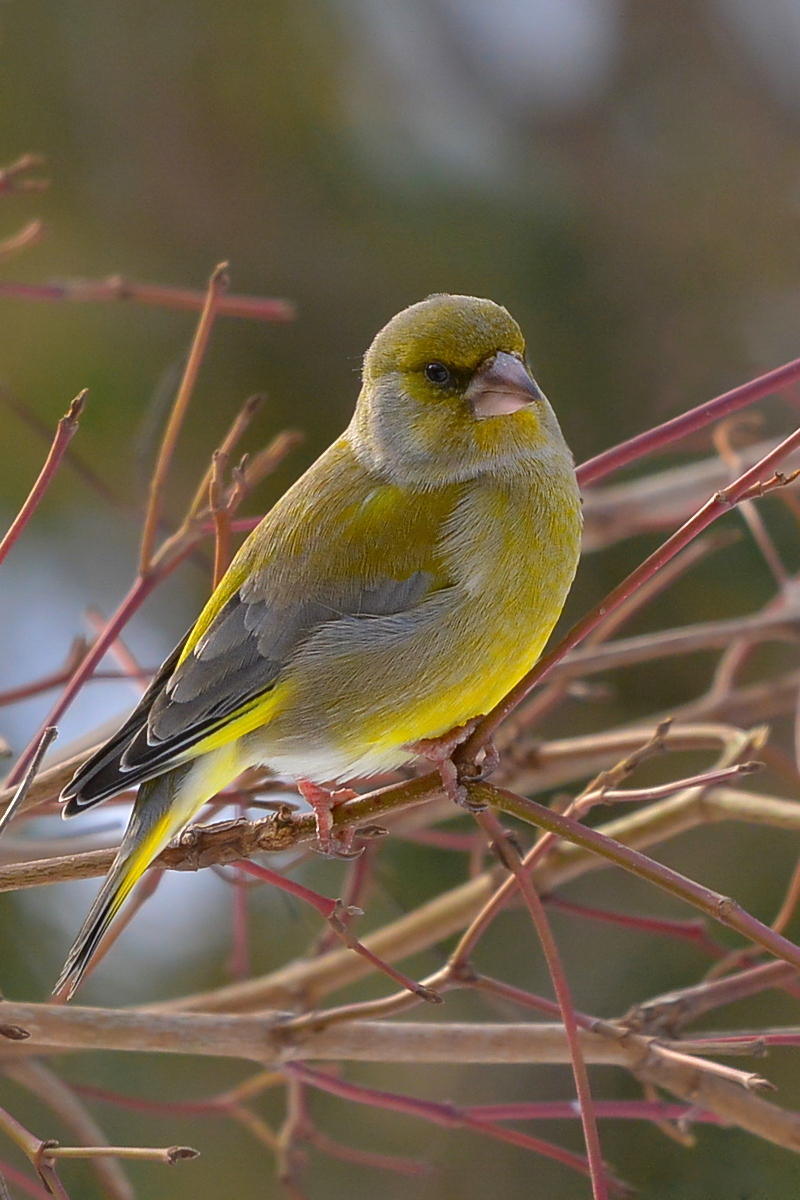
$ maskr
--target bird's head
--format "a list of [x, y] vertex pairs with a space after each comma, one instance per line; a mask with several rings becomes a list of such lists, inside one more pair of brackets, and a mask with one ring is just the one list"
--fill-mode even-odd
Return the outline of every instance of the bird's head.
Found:
[[438, 293], [398, 313], [376, 336], [364, 358], [363, 386], [351, 429], [356, 451], [371, 464], [398, 481], [433, 486], [491, 471], [511, 471], [525, 459], [546, 454], [554, 440], [564, 446], [554, 414], [527, 367], [523, 333], [506, 309], [487, 299]]

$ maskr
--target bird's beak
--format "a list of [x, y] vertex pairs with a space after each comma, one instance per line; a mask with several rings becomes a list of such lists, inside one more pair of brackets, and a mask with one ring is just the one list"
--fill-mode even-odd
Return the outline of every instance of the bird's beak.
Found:
[[520, 359], [506, 352], [499, 351], [479, 367], [465, 391], [465, 395], [472, 408], [474, 415], [479, 419], [512, 414], [536, 401], [544, 401], [544, 396]]

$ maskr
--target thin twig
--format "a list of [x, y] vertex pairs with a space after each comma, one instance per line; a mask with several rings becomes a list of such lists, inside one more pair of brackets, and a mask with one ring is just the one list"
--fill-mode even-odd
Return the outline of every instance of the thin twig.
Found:
[[[0, 281], [0, 298], [40, 301], [71, 302], [103, 302], [126, 301], [164, 308], [196, 312], [202, 310], [206, 294], [196, 290], [135, 282], [118, 276], [113, 276], [105, 280], [93, 281], [76, 279], [52, 281], [45, 284], [36, 284], [24, 282]], [[242, 295], [228, 295], [220, 300], [218, 312], [223, 316], [282, 323], [292, 321], [296, 314], [295, 306], [290, 301]]]
[[[446, 1128], [463, 1128], [523, 1147], [560, 1162], [584, 1174], [591, 1174], [591, 1169], [586, 1159], [562, 1148], [529, 1135], [510, 1130], [480, 1118], [452, 1104], [418, 1099], [351, 1083], [336, 1077], [293, 1063], [287, 1067], [287, 1073], [316, 1087], [350, 1101], [418, 1117]], [[601, 1179], [611, 1185], [616, 1193], [626, 1195], [630, 1191], [622, 1182], [607, 1174], [603, 1165]]]
[[37, 509], [55, 474], [71, 440], [77, 430], [80, 418], [84, 409], [88, 390], [84, 389], [73, 399], [65, 416], [60, 419], [50, 451], [35, 483], [21, 509], [0, 543], [0, 564], [4, 560]]
[[361, 910], [356, 908], [345, 910], [341, 902], [325, 897], [298, 883], [252, 862], [244, 860], [236, 864], [241, 870], [265, 882], [270, 883], [310, 904], [327, 921], [331, 928], [349, 949], [367, 960], [370, 964], [417, 997], [427, 1002], [436, 1004], [441, 1002], [441, 997], [432, 989], [420, 984], [382, 960], [372, 951], [352, 935], [348, 927], [347, 917], [361, 914]]
[[[739, 510], [752, 536], [771, 572], [779, 589], [783, 589], [788, 581], [788, 574], [758, 509], [753, 500], [741, 500]], [[742, 471], [741, 456], [734, 450], [731, 440], [731, 435], [736, 428], [746, 424], [752, 425], [753, 414], [745, 414], [745, 416], [733, 417], [721, 422], [713, 433], [714, 444], [720, 456], [727, 466], [732, 480]]]
[[172, 458], [207, 346], [220, 298], [228, 288], [227, 263], [222, 263], [216, 267], [210, 278], [204, 306], [198, 323], [183, 375], [163, 438], [150, 486], [147, 510], [142, 531], [139, 569], [142, 576], [146, 575], [151, 567], [156, 534], [161, 513], [163, 495]]
[[587, 1153], [594, 1200], [607, 1200], [606, 1176], [597, 1128], [592, 1095], [580, 1040], [578, 1027], [571, 997], [560, 955], [541, 901], [523, 865], [519, 855], [494, 814], [488, 811], [476, 815], [476, 819], [492, 842], [500, 848], [502, 856], [512, 873], [525, 900], [545, 957], [570, 1048], [572, 1067]]
[[582, 488], [592, 484], [627, 465], [669, 445], [678, 440], [766, 396], [789, 387], [800, 380], [800, 359], [796, 359], [751, 381], [700, 405], [654, 428], [636, 436], [592, 458], [578, 468], [578, 479]]
[[744, 911], [734, 900], [713, 891], [635, 851], [611, 840], [598, 832], [531, 800], [484, 783], [468, 785], [468, 790], [475, 803], [493, 804], [500, 809], [591, 850], [619, 866], [669, 892], [702, 911], [717, 921], [733, 929], [765, 950], [800, 970], [800, 948]]
[[57, 736], [57, 728], [49, 725], [44, 731], [40, 739], [34, 756], [18, 786], [15, 794], [0, 818], [0, 836], [16, 814], [21, 808], [42, 760], [49, 746]]
[[34, 1167], [48, 1192], [59, 1200], [69, 1200], [69, 1197], [55, 1170], [54, 1164], [45, 1157], [43, 1152], [50, 1143], [41, 1140], [29, 1131], [9, 1113], [0, 1107], [0, 1128], [18, 1147], [26, 1156]]
[[[63, 1082], [55, 1072], [43, 1062], [35, 1060], [24, 1060], [5, 1064], [4, 1070], [6, 1075], [38, 1097], [61, 1119], [70, 1132], [88, 1146], [106, 1145], [108, 1140], [103, 1131], [85, 1107], [73, 1089]], [[131, 1184], [118, 1162], [110, 1158], [98, 1158], [93, 1165], [99, 1183], [111, 1200], [135, 1200], [135, 1194]]]
[[[248, 397], [234, 418], [217, 451], [227, 459], [231, 455], [254, 418], [263, 406], [266, 397], [259, 393]], [[187, 520], [192, 520], [206, 504], [214, 468], [213, 456], [211, 463], [204, 473], [198, 486], [193, 499], [187, 511]]]
[[39, 178], [31, 178], [27, 176], [28, 172], [39, 168], [45, 165], [45, 159], [38, 154], [26, 153], [4, 168], [0, 169], [0, 195], [13, 192], [28, 191], [44, 191], [49, 185], [49, 181]]
[[49, 230], [44, 222], [38, 219], [34, 219], [17, 232], [0, 242], [0, 263], [28, 249], [42, 241]]
[[48, 1158], [82, 1159], [87, 1158], [123, 1158], [156, 1162], [172, 1165], [178, 1162], [198, 1157], [200, 1152], [188, 1146], [152, 1147], [126, 1146], [113, 1146], [109, 1145], [64, 1147], [50, 1145], [45, 1152]]

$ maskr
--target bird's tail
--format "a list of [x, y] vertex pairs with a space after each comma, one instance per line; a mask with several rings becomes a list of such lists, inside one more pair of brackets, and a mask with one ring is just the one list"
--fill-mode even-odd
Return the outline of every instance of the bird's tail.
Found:
[[[76, 938], [54, 989], [54, 993], [70, 1000], [79, 985], [104, 934], [145, 870], [168, 844], [191, 820], [207, 800], [239, 774], [242, 768], [234, 754], [215, 752], [194, 762], [178, 767], [140, 786], [128, 827], [115, 860]], [[223, 762], [208, 762], [219, 757]]]

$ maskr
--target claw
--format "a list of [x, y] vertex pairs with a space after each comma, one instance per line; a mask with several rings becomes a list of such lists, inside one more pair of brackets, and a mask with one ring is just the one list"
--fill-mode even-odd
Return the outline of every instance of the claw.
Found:
[[[444, 790], [448, 797], [460, 806], [471, 812], [483, 811], [486, 806], [470, 800], [467, 789], [460, 781], [459, 770], [453, 760], [453, 755], [459, 745], [466, 741], [474, 730], [481, 718], [477, 716], [463, 725], [457, 726], [438, 738], [422, 739], [409, 745], [407, 749], [435, 764], [441, 777]], [[484, 765], [489, 759], [491, 768], [495, 762], [490, 758], [493, 748], [487, 750]], [[483, 778], [484, 767], [476, 778]]]
[[479, 782], [485, 780], [497, 769], [500, 759], [499, 753], [493, 742], [489, 741], [483, 748], [482, 756], [478, 762], [474, 764], [466, 764], [463, 773], [470, 781]]
[[480, 717], [475, 717], [463, 725], [457, 726], [439, 737], [421, 739], [409, 745], [407, 749], [433, 763], [437, 764], [445, 760], [450, 760], [457, 747], [467, 740], [478, 724]]
[[347, 829], [340, 832], [334, 829], [332, 813], [338, 805], [357, 796], [355, 791], [345, 788], [332, 791], [305, 779], [297, 779], [298, 792], [307, 800], [314, 813], [317, 835], [312, 847], [315, 851], [324, 857], [350, 859], [360, 857], [364, 850], [363, 846], [353, 847], [355, 829]]

